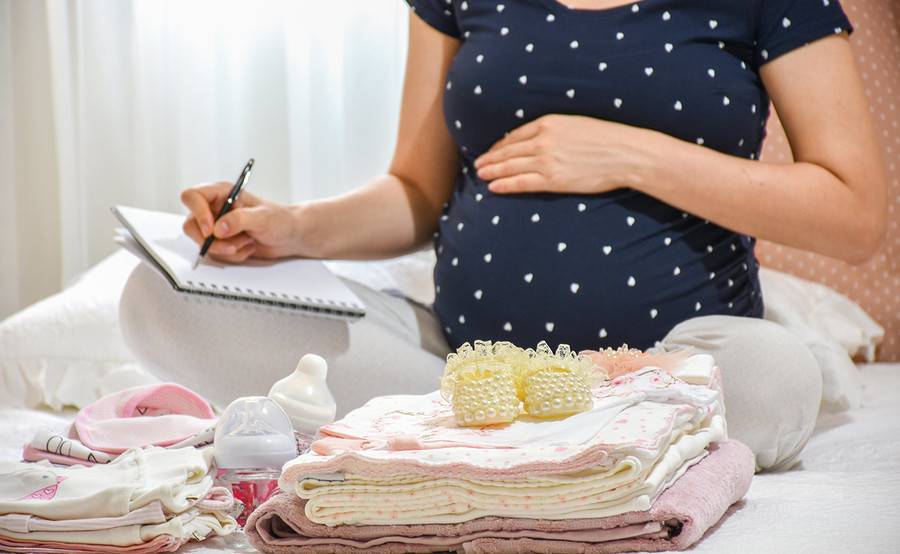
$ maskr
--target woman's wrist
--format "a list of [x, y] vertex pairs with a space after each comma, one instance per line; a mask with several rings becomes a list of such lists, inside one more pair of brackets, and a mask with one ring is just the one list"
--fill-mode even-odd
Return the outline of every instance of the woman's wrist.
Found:
[[318, 215], [319, 211], [316, 207], [317, 202], [306, 202], [292, 205], [287, 207], [291, 217], [291, 224], [290, 253], [294, 256], [310, 258], [322, 258], [322, 247], [319, 238], [322, 234]]
[[651, 196], [656, 196], [661, 188], [671, 184], [675, 170], [674, 161], [680, 156], [679, 151], [687, 143], [667, 134], [648, 129], [638, 129], [641, 134], [633, 143], [636, 147], [635, 162], [623, 179], [627, 187]]

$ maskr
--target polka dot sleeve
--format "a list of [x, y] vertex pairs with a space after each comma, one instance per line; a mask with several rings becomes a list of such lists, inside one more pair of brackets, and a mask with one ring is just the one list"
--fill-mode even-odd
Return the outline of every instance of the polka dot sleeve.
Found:
[[412, 11], [426, 23], [440, 32], [455, 38], [459, 38], [461, 34], [457, 24], [453, 4], [451, 0], [406, 0]]
[[838, 0], [760, 0], [759, 10], [757, 18], [755, 62], [758, 67], [792, 50], [829, 35], [842, 32], [852, 33], [853, 28]]

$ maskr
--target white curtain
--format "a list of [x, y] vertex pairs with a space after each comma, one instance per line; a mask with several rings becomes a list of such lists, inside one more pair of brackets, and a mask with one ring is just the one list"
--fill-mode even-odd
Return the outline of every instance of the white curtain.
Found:
[[251, 190], [279, 201], [296, 201], [332, 195], [352, 188], [386, 169], [395, 138], [406, 45], [406, 6], [402, 0], [83, 0], [0, 0], [0, 237], [0, 317], [54, 291], [113, 250], [110, 205], [120, 204], [179, 211], [178, 192], [190, 184], [219, 179], [233, 180], [249, 157], [257, 159]]

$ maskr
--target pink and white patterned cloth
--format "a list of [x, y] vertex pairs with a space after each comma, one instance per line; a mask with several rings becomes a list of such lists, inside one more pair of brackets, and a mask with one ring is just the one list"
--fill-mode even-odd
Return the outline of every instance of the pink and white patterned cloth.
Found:
[[605, 517], [631, 511], [648, 509], [655, 498], [691, 465], [704, 458], [708, 444], [727, 439], [718, 369], [709, 355], [694, 355], [671, 373], [652, 367], [618, 377], [593, 389], [594, 407], [589, 411], [556, 421], [519, 419], [503, 427], [468, 428], [456, 426], [450, 405], [438, 393], [379, 397], [320, 431], [323, 437], [310, 452], [284, 465], [280, 485], [307, 501], [305, 510], [312, 522], [330, 525], [457, 523], [488, 515], [558, 519]]
[[734, 439], [710, 446], [710, 455], [692, 467], [657, 499], [649, 510], [631, 512], [605, 518], [553, 520], [518, 518], [485, 517], [458, 524], [389, 525], [353, 525], [327, 526], [311, 522], [305, 511], [307, 503], [294, 495], [283, 493], [269, 500], [251, 515], [245, 529], [253, 546], [265, 554], [350, 554], [363, 551], [375, 553], [414, 552], [420, 553], [449, 551], [490, 554], [528, 552], [595, 554], [634, 551], [665, 551], [686, 549], [695, 543], [726, 514], [730, 506], [741, 499], [748, 491], [754, 470], [754, 458], [748, 447]]

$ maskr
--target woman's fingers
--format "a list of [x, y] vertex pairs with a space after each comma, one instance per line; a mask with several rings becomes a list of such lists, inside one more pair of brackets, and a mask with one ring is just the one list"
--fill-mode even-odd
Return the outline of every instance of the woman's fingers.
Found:
[[[255, 253], [256, 243], [252, 239], [250, 243], [236, 250], [231, 250], [226, 254], [224, 253], [212, 254], [212, 257], [218, 261], [229, 263], [241, 263], [250, 257]], [[212, 246], [209, 252], [212, 253]], [[214, 245], [220, 241], [216, 241]]]
[[[209, 236], [214, 230], [215, 218], [227, 199], [234, 184], [226, 181], [212, 183], [192, 187], [183, 191], [181, 195], [182, 202], [190, 211], [192, 216], [196, 219], [198, 227], [203, 237]], [[234, 208], [260, 205], [260, 200], [248, 192], [242, 192]]]
[[209, 252], [215, 256], [232, 256], [242, 249], [251, 244], [255, 243], [254, 239], [245, 233], [242, 233], [232, 237], [224, 239], [216, 239], [210, 246]]
[[475, 165], [476, 169], [511, 158], [521, 157], [533, 155], [537, 152], [538, 148], [536, 142], [532, 140], [527, 140], [493, 148], [475, 160]]
[[550, 184], [546, 178], [541, 174], [537, 173], [524, 173], [496, 180], [490, 183], [488, 187], [491, 192], [498, 193], [522, 193], [548, 191], [550, 188]]
[[271, 212], [264, 206], [258, 206], [254, 207], [236, 208], [230, 211], [221, 218], [215, 223], [214, 230], [215, 236], [221, 238], [227, 238], [235, 235], [239, 233], [251, 233], [264, 231], [271, 222]]
[[212, 184], [196, 186], [183, 191], [181, 195], [181, 201], [191, 212], [203, 237], [207, 236], [213, 231], [214, 219], [213, 211], [221, 208], [233, 184], [226, 182], [217, 182]]
[[478, 177], [484, 180], [489, 181], [506, 177], [527, 173], [538, 172], [539, 170], [537, 158], [532, 156], [527, 157], [517, 157], [483, 166], [478, 172]]
[[183, 230], [188, 237], [198, 244], [202, 244], [205, 238], [194, 215], [190, 214], [186, 219], [183, 225]]

